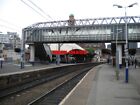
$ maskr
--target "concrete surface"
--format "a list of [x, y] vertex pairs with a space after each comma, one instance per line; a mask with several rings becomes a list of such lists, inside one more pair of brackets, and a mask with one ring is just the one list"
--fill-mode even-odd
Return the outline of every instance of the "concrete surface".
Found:
[[139, 83], [140, 77], [140, 68], [136, 68], [132, 67], [129, 68], [129, 83], [125, 83], [125, 68], [123, 68], [120, 70], [119, 71], [120, 73], [119, 78], [120, 76], [119, 80], [116, 80], [115, 68], [110, 65], [106, 64], [102, 64], [102, 65], [96, 67], [91, 70], [78, 85], [74, 88], [60, 104], [61, 105], [140, 105], [140, 91], [139, 93], [140, 87], [140, 81]]

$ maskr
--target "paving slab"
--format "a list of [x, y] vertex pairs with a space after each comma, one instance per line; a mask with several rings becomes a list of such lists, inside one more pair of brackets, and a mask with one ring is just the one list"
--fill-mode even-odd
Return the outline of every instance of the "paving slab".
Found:
[[62, 64], [58, 65], [54, 64], [36, 64], [33, 66], [30, 64], [26, 64], [24, 65], [25, 67], [21, 69], [20, 64], [8, 63], [3, 63], [3, 67], [1, 68], [0, 69], [0, 76], [3, 75], [12, 74], [22, 72], [32, 71], [42, 69], [52, 68], [57, 67], [71, 65], [73, 64]]
[[[140, 72], [138, 75], [138, 72], [140, 71], [139, 67], [138, 69], [133, 68], [135, 69], [130, 68], [129, 72], [130, 78], [128, 79], [130, 79], [129, 83], [125, 83], [125, 68], [123, 68], [120, 70], [118, 71], [120, 72], [119, 77], [120, 77], [118, 81], [116, 78], [116, 75], [115, 68], [108, 64], [102, 64], [92, 69], [84, 78], [67, 96], [60, 104], [61, 105], [140, 105], [140, 101], [139, 86], [135, 84], [138, 83], [140, 83], [138, 79], [139, 77], [140, 79]], [[132, 80], [133, 76], [136, 78]], [[136, 77], [135, 75], [136, 73], [137, 75]], [[135, 73], [132, 73], [133, 72]]]

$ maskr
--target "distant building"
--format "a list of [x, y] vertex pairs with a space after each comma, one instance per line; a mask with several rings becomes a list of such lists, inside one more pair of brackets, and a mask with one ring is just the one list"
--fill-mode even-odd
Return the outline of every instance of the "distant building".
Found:
[[20, 57], [18, 53], [15, 53], [15, 48], [21, 48], [21, 43], [20, 45], [21, 42], [19, 37], [17, 33], [18, 32], [7, 32], [7, 34], [0, 33], [0, 57], [2, 57], [6, 60], [4, 61], [12, 61], [18, 59], [20, 58], [18, 57]]
[[129, 42], [129, 49], [134, 49], [138, 48], [137, 42]]
[[7, 34], [0, 33], [0, 43], [10, 43], [10, 39], [8, 38], [11, 37]]
[[4, 45], [2, 46], [7, 49], [21, 48], [19, 47], [21, 46], [20, 42], [21, 44], [20, 39], [17, 33], [15, 32], [7, 32], [7, 34], [0, 33], [0, 43]]
[[7, 32], [7, 35], [11, 37], [9, 37], [10, 43], [11, 44], [12, 44], [13, 49], [16, 48], [20, 48], [21, 46], [21, 41], [18, 34], [16, 33], [18, 32]]

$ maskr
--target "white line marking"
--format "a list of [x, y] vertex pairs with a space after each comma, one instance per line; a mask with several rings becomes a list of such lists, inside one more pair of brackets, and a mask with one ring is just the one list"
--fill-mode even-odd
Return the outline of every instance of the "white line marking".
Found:
[[69, 93], [59, 104], [59, 105], [63, 105], [65, 102], [76, 89], [83, 81], [86, 77], [92, 70], [90, 70], [81, 80]]

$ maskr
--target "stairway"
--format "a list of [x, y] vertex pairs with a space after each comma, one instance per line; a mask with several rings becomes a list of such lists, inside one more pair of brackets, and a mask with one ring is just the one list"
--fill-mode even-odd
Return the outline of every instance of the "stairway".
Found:
[[35, 46], [35, 61], [40, 61], [42, 63], [48, 63], [50, 61], [50, 57], [48, 56], [44, 47], [43, 43], [36, 43]]

